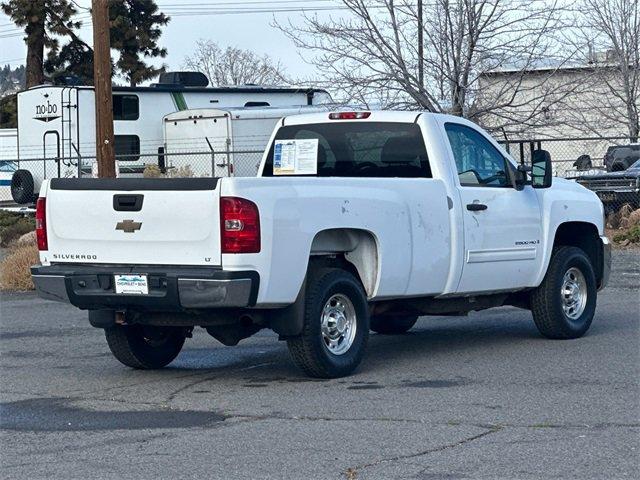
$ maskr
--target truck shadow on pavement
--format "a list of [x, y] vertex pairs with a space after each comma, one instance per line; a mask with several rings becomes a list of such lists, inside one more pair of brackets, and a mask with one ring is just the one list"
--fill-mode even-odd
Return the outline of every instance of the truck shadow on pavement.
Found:
[[[385, 372], [391, 365], [423, 363], [433, 365], [439, 362], [450, 362], [453, 356], [484, 356], [489, 352], [499, 355], [501, 351], [508, 352], [544, 347], [547, 352], [563, 348], [577, 342], [587, 342], [589, 338], [609, 333], [620, 328], [614, 324], [596, 319], [592, 328], [583, 339], [563, 341], [548, 340], [539, 335], [527, 311], [509, 310], [474, 318], [452, 317], [421, 319], [413, 330], [404, 335], [383, 335], [372, 333], [367, 354], [355, 374]], [[285, 379], [299, 381], [324, 381], [305, 377], [290, 361], [285, 343], [276, 341], [273, 333], [258, 334], [260, 345], [249, 342], [230, 348], [217, 345], [211, 348], [186, 348], [164, 372], [189, 371], [208, 373], [217, 373], [227, 379], [237, 378], [241, 380], [263, 376], [268, 372], [268, 378], [279, 380]], [[503, 318], [508, 315], [523, 317], [516, 320]], [[261, 385], [252, 385], [257, 389]]]

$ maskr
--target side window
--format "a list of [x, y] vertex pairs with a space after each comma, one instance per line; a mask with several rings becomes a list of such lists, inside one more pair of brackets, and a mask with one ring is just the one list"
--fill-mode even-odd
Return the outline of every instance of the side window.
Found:
[[460, 124], [446, 123], [445, 128], [453, 153], [458, 173], [460, 184], [464, 186], [509, 187], [508, 162], [504, 157], [482, 134], [471, 128]]
[[139, 99], [137, 95], [113, 95], [113, 116], [114, 120], [137, 120], [139, 117]]
[[136, 135], [114, 135], [114, 152], [117, 159], [123, 161], [135, 161], [139, 159], [140, 155], [140, 138]]

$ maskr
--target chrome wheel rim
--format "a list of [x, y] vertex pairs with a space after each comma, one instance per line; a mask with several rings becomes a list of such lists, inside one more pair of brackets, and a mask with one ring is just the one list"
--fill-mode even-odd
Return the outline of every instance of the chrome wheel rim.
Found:
[[565, 314], [569, 319], [574, 320], [578, 319], [582, 314], [586, 308], [587, 296], [587, 284], [584, 276], [579, 269], [572, 267], [564, 274], [561, 292], [563, 310]]
[[353, 343], [355, 337], [357, 326], [355, 309], [352, 302], [345, 295], [339, 294], [333, 294], [327, 301], [323, 309], [321, 317], [321, 332], [323, 341], [328, 351], [335, 355], [341, 355], [347, 352]]

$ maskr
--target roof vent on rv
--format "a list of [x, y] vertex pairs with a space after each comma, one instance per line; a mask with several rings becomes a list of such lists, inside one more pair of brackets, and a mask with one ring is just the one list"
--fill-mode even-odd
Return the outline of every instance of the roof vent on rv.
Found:
[[175, 72], [165, 72], [161, 74], [160, 73], [158, 86], [177, 85], [188, 87], [207, 87], [209, 83], [208, 79], [204, 73], [193, 71], [177, 71]]

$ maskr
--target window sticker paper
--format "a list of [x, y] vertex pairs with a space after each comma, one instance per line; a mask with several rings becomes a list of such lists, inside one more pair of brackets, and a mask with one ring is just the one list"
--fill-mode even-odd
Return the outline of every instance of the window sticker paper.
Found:
[[318, 143], [318, 139], [292, 139], [290, 140], [276, 140], [274, 146], [273, 175], [305, 175], [317, 173]]

